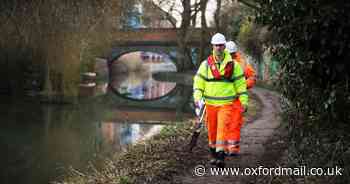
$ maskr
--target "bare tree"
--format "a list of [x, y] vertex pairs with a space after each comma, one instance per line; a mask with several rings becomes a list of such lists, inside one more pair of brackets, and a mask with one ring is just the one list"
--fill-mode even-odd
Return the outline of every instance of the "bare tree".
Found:
[[188, 48], [186, 44], [186, 43], [188, 39], [188, 34], [189, 28], [191, 24], [191, 4], [190, 0], [181, 0], [182, 8], [183, 6], [183, 11], [181, 15], [182, 19], [180, 29], [178, 33], [178, 43], [179, 47], [180, 57], [179, 57], [182, 62], [180, 62], [179, 68], [180, 72], [182, 70], [186, 70], [191, 60], [190, 60], [188, 52]]
[[207, 43], [208, 42], [204, 41], [208, 39], [206, 35], [207, 35], [207, 27], [206, 12], [207, 8], [208, 0], [200, 0], [200, 4], [201, 20], [201, 31], [200, 40], [199, 57], [197, 63], [198, 66], [203, 59], [204, 59], [205, 55], [205, 50]]
[[231, 1], [235, 3], [239, 2], [245, 5], [246, 6], [256, 10], [258, 10], [261, 8], [255, 3], [259, 0], [233, 0]]
[[193, 6], [192, 4], [191, 15], [192, 13], [191, 18], [191, 25], [192, 27], [196, 27], [197, 23], [197, 20], [198, 14], [200, 11], [200, 0], [195, 0]]
[[214, 21], [217, 33], [218, 32], [222, 32], [221, 23], [220, 18], [221, 20], [220, 12], [221, 14], [221, 2], [223, 1], [219, 0], [216, 0], [217, 4], [216, 5], [216, 10], [214, 14]]
[[163, 7], [168, 7], [169, 15], [177, 16], [181, 17], [181, 22], [178, 29], [178, 35], [177, 33], [178, 41], [177, 39], [179, 53], [178, 56], [178, 67], [179, 71], [188, 70], [194, 67], [193, 63], [191, 59], [191, 48], [189, 45], [189, 41], [192, 36], [192, 32], [193, 28], [197, 25], [197, 18], [200, 11], [201, 13], [202, 3], [203, 0], [182, 0], [178, 1], [174, 0], [154, 0], [158, 6]]

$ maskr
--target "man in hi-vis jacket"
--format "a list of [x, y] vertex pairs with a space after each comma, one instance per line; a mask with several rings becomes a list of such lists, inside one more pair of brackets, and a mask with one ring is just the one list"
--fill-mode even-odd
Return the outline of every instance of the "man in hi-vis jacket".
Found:
[[225, 36], [217, 32], [211, 39], [211, 43], [213, 48], [212, 54], [206, 60], [202, 62], [194, 78], [194, 82], [193, 86], [194, 90], [194, 100], [196, 108], [201, 108], [204, 104], [206, 107], [206, 122], [208, 133], [209, 148], [213, 159], [210, 160], [210, 163], [219, 167], [224, 167], [225, 156], [234, 156], [239, 154], [240, 149], [239, 145], [240, 139], [240, 131], [243, 120], [242, 114], [246, 111], [248, 103], [247, 84], [242, 70], [239, 64], [232, 60], [231, 56], [225, 48], [226, 41]]

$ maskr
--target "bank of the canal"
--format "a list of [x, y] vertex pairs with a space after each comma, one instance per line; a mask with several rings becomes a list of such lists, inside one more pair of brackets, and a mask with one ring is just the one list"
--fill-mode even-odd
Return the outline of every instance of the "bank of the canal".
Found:
[[[197, 146], [191, 153], [187, 151], [186, 147], [189, 141], [191, 136], [194, 119], [191, 120], [182, 122], [176, 122], [172, 125], [168, 125], [163, 128], [160, 133], [147, 140], [138, 143], [128, 148], [125, 152], [118, 154], [106, 159], [103, 163], [96, 165], [90, 165], [88, 171], [83, 173], [73, 168], [68, 170], [62, 181], [58, 181], [54, 183], [72, 183], [76, 184], [85, 183], [101, 183], [105, 184], [110, 183], [173, 183], [173, 176], [179, 174], [183, 174], [184, 170], [204, 162], [208, 159], [207, 155], [202, 153], [207, 151], [207, 139], [206, 132], [202, 133], [198, 141]], [[258, 117], [262, 107], [262, 103], [256, 95], [252, 94], [249, 106], [249, 110], [246, 116], [246, 124], [251, 123]]]

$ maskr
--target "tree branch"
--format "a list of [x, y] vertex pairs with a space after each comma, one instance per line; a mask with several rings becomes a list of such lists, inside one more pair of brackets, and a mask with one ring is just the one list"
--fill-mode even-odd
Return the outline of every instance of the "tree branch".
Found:
[[[239, 2], [247, 6], [256, 10], [260, 10], [260, 7], [253, 4], [254, 3], [249, 2], [246, 0], [236, 0]], [[233, 3], [235, 0], [232, 0]]]

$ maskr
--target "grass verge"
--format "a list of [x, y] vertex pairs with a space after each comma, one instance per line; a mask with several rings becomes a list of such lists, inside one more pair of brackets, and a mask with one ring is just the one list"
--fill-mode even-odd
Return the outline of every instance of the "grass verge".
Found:
[[[173, 125], [169, 125], [162, 129], [160, 133], [152, 138], [129, 147], [126, 151], [113, 157], [105, 160], [102, 168], [98, 168], [91, 164], [87, 173], [83, 173], [71, 167], [62, 181], [54, 182], [56, 184], [88, 184], [92, 183], [109, 184], [149, 183], [174, 183], [174, 176], [183, 174], [186, 169], [190, 167], [206, 160], [207, 158], [199, 153], [205, 149], [207, 149], [207, 141], [206, 132], [202, 132], [198, 141], [197, 146], [191, 153], [186, 149], [191, 137], [192, 131], [191, 129], [193, 120], [189, 121], [183, 122], [178, 122]], [[247, 114], [247, 118], [252, 120], [255, 119], [261, 107], [261, 103], [253, 94], [249, 109]]]

